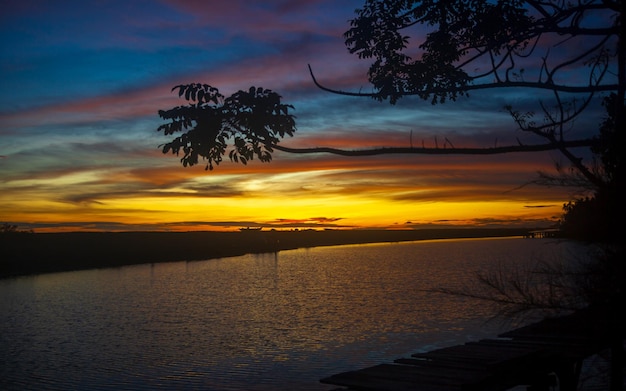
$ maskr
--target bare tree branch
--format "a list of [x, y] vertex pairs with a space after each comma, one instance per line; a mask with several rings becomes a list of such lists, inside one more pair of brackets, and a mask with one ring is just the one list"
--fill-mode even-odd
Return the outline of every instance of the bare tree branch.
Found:
[[293, 148], [280, 145], [273, 145], [272, 148], [280, 151], [299, 154], [320, 153], [328, 153], [345, 156], [371, 156], [387, 154], [414, 154], [437, 155], [491, 155], [518, 152], [537, 152], [553, 150], [563, 148], [586, 147], [593, 145], [593, 139], [569, 140], [568, 141], [529, 145], [515, 145], [496, 147], [474, 148], [433, 148], [393, 147], [388, 147], [369, 149], [349, 150], [326, 147], [298, 148]]

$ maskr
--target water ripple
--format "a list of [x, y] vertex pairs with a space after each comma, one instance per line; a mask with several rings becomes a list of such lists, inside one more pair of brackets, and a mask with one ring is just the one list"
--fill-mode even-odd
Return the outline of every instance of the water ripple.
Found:
[[460, 284], [472, 275], [471, 271], [491, 267], [496, 262], [525, 262], [543, 252], [539, 240], [497, 239], [491, 240], [444, 241], [329, 247], [204, 261], [169, 263], [23, 277], [0, 281], [0, 379], [0, 390], [267, 390], [272, 389], [329, 390], [317, 380], [333, 373], [373, 365], [415, 352], [494, 334], [497, 326], [483, 324], [490, 312], [476, 303], [428, 293], [423, 290], [443, 284]]

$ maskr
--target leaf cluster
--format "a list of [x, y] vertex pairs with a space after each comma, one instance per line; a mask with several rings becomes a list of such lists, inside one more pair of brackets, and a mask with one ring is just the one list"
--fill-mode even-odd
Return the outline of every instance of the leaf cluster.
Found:
[[618, 112], [623, 108], [618, 100], [618, 95], [614, 93], [605, 97], [602, 103], [607, 112], [607, 114], [600, 125], [599, 133], [595, 138], [595, 143], [592, 148], [592, 152], [600, 157], [607, 182], [614, 183], [623, 180], [624, 156], [623, 148], [626, 144], [624, 133], [624, 129], [618, 129], [619, 115], [623, 116], [626, 114]]
[[227, 153], [231, 161], [245, 164], [256, 157], [262, 162], [269, 162], [272, 158], [273, 147], [286, 135], [292, 136], [296, 129], [295, 118], [289, 111], [293, 106], [281, 102], [281, 96], [271, 90], [260, 87], [250, 87], [248, 91], [241, 90], [226, 98], [218, 89], [207, 84], [193, 83], [175, 86], [171, 91], [178, 91], [178, 96], [188, 101], [187, 105], [178, 106], [168, 110], [159, 110], [158, 115], [168, 122], [158, 127], [156, 131], [163, 131], [165, 136], [183, 132], [171, 141], [161, 145], [163, 153], [182, 154], [181, 162], [184, 167], [196, 165], [200, 159], [207, 161], [205, 169], [211, 170], [223, 160], [223, 156]]
[[[619, 28], [615, 20], [618, 7], [616, 2], [595, 0], [581, 2], [547, 1], [543, 2], [515, 0], [460, 0], [452, 1], [430, 0], [366, 0], [363, 7], [355, 11], [357, 16], [350, 21], [350, 29], [344, 33], [346, 45], [350, 53], [357, 54], [359, 58], [372, 60], [368, 75], [375, 92], [368, 95], [380, 101], [387, 100], [392, 104], [405, 95], [417, 95], [435, 104], [455, 99], [473, 89], [500, 87], [519, 87], [569, 90], [570, 86], [555, 86], [555, 74], [569, 67], [591, 61], [605, 51], [606, 38], [618, 34]], [[591, 43], [598, 37], [601, 43], [580, 48], [573, 58], [557, 58], [558, 63], [549, 68], [548, 54], [535, 54], [540, 42], [550, 45], [568, 38], [588, 36]], [[529, 58], [538, 66], [542, 65], [541, 72], [534, 81], [524, 81], [524, 68], [519, 64]], [[604, 16], [607, 24], [590, 26], [586, 23], [598, 13]], [[591, 83], [580, 91], [599, 90], [599, 83]]]

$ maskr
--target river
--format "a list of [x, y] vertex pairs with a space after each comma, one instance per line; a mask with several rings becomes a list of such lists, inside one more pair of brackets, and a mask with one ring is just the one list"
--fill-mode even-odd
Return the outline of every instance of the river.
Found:
[[494, 311], [483, 303], [428, 291], [439, 286], [458, 287], [473, 280], [475, 271], [492, 269], [498, 265], [522, 265], [571, 254], [572, 244], [544, 239], [501, 238], [487, 239], [443, 240], [323, 247], [191, 262], [164, 263], [38, 275], [0, 280], [0, 390], [266, 390], [275, 389], [328, 390], [334, 387], [319, 383], [319, 379], [335, 373], [370, 366], [422, 351], [496, 335], [510, 325], [489, 321]]

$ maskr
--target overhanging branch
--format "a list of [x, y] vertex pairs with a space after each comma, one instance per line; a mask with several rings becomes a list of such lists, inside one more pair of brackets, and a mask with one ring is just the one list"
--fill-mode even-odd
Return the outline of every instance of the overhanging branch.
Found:
[[289, 153], [299, 154], [326, 153], [345, 156], [370, 156], [390, 154], [415, 154], [438, 155], [491, 155], [518, 152], [537, 152], [555, 150], [578, 147], [590, 147], [593, 143], [593, 139], [582, 139], [555, 143], [527, 145], [515, 145], [498, 147], [476, 148], [424, 148], [402, 147], [386, 147], [370, 149], [349, 150], [326, 147], [298, 148], [287, 147], [280, 145], [273, 145], [272, 148], [278, 150]]
[[[619, 84], [612, 84], [577, 86], [559, 85], [551, 83], [516, 81], [507, 81], [509, 80], [493, 83], [477, 84], [454, 88], [453, 87], [442, 89], [433, 89], [426, 91], [406, 91], [401, 94], [405, 96], [432, 94], [446, 92], [464, 92], [478, 90], [497, 88], [525, 88], [546, 90], [571, 93], [584, 93], [613, 91], [618, 90]], [[346, 96], [365, 97], [377, 98], [379, 93], [369, 93], [353, 92], [333, 89], [320, 84], [315, 77], [310, 64], [308, 64], [309, 70], [313, 83], [322, 90], [332, 93]]]

